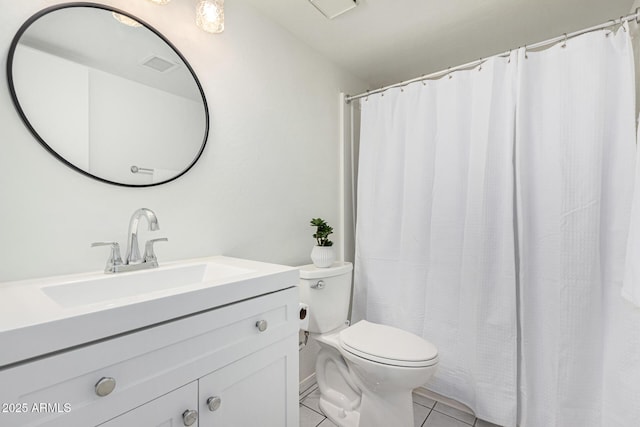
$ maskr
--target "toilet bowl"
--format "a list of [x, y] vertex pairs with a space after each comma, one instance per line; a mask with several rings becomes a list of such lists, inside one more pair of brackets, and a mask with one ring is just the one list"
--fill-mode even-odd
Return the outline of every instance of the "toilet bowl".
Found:
[[329, 419], [340, 427], [413, 427], [412, 390], [426, 383], [435, 371], [438, 361], [438, 354], [435, 346], [418, 336], [396, 328], [363, 320], [350, 326], [346, 324], [351, 290], [351, 277], [352, 265], [348, 263], [336, 263], [330, 268], [317, 268], [312, 265], [300, 267], [300, 287], [301, 301], [309, 305], [309, 336], [320, 345], [316, 366], [316, 376], [320, 393], [319, 407]]

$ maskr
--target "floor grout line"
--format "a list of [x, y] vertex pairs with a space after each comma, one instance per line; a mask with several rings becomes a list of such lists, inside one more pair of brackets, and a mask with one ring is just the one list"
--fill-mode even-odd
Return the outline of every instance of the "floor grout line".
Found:
[[[470, 427], [476, 426], [479, 419], [476, 416], [470, 425], [468, 421], [466, 421], [441, 411], [435, 408], [439, 405], [449, 408], [456, 409], [439, 401], [435, 400], [433, 406], [428, 406], [412, 399], [413, 403], [429, 410], [425, 418], [419, 426], [424, 427], [426, 423], [434, 412], [460, 422]], [[317, 427], [328, 419], [323, 413], [304, 403], [304, 400], [309, 397], [312, 393], [316, 391], [318, 387], [317, 382], [304, 391], [303, 393], [299, 394], [299, 404], [315, 413], [323, 417], [323, 419], [314, 427]]]
[[414, 400], [412, 402], [425, 408], [432, 410], [434, 408], [431, 406], [432, 407], [428, 406], [427, 406], [423, 404], [421, 404], [421, 403]]
[[301, 402], [305, 399], [311, 394], [316, 391], [317, 387], [317, 384], [314, 385], [306, 390], [301, 394], [299, 394], [299, 401]]
[[449, 414], [440, 411], [434, 408], [433, 408], [429, 415], [434, 411], [437, 412], [442, 415], [452, 418], [465, 424], [469, 425], [473, 427], [476, 422], [477, 418], [475, 417], [474, 416], [474, 420], [471, 425], [470, 423], [466, 421]]
[[304, 395], [318, 387], [317, 383], [314, 383], [311, 385], [306, 389], [299, 393], [300, 399], [302, 399]]
[[300, 402], [301, 405], [306, 407], [307, 408], [320, 415], [326, 418], [326, 416], [321, 412], [307, 405], [302, 402]]
[[423, 427], [427, 421], [429, 417], [433, 411], [433, 410], [431, 407], [427, 415], [420, 425], [420, 427]]

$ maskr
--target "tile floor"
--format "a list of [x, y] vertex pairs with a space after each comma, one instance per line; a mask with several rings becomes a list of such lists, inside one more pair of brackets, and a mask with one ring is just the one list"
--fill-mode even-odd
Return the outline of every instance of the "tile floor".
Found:
[[[422, 396], [414, 395], [414, 427], [499, 427], [494, 424], [478, 419], [472, 415]], [[312, 386], [300, 393], [300, 427], [336, 427], [333, 423], [323, 415], [318, 405], [319, 391], [316, 383]]]

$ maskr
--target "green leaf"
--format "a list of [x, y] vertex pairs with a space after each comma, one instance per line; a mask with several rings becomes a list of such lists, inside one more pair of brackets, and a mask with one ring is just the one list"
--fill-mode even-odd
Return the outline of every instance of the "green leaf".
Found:
[[334, 243], [328, 240], [328, 236], [333, 233], [333, 228], [326, 223], [326, 221], [320, 218], [312, 218], [309, 225], [317, 227], [316, 233], [313, 234], [313, 238], [315, 238], [317, 242], [318, 246], [332, 246]]

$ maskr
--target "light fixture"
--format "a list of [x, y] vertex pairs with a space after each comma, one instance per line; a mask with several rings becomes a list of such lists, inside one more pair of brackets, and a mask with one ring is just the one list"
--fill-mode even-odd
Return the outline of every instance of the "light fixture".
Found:
[[310, 3], [328, 19], [332, 19], [354, 8], [358, 5], [358, 0], [309, 0]]
[[132, 27], [139, 27], [143, 26], [140, 23], [133, 19], [125, 15], [120, 14], [115, 12], [111, 12], [114, 19], [123, 24]]
[[224, 0], [199, 0], [196, 10], [196, 24], [203, 30], [210, 33], [220, 33], [224, 31]]
[[153, 3], [160, 5], [164, 5], [168, 4], [171, 0], [148, 0], [151, 1]]

